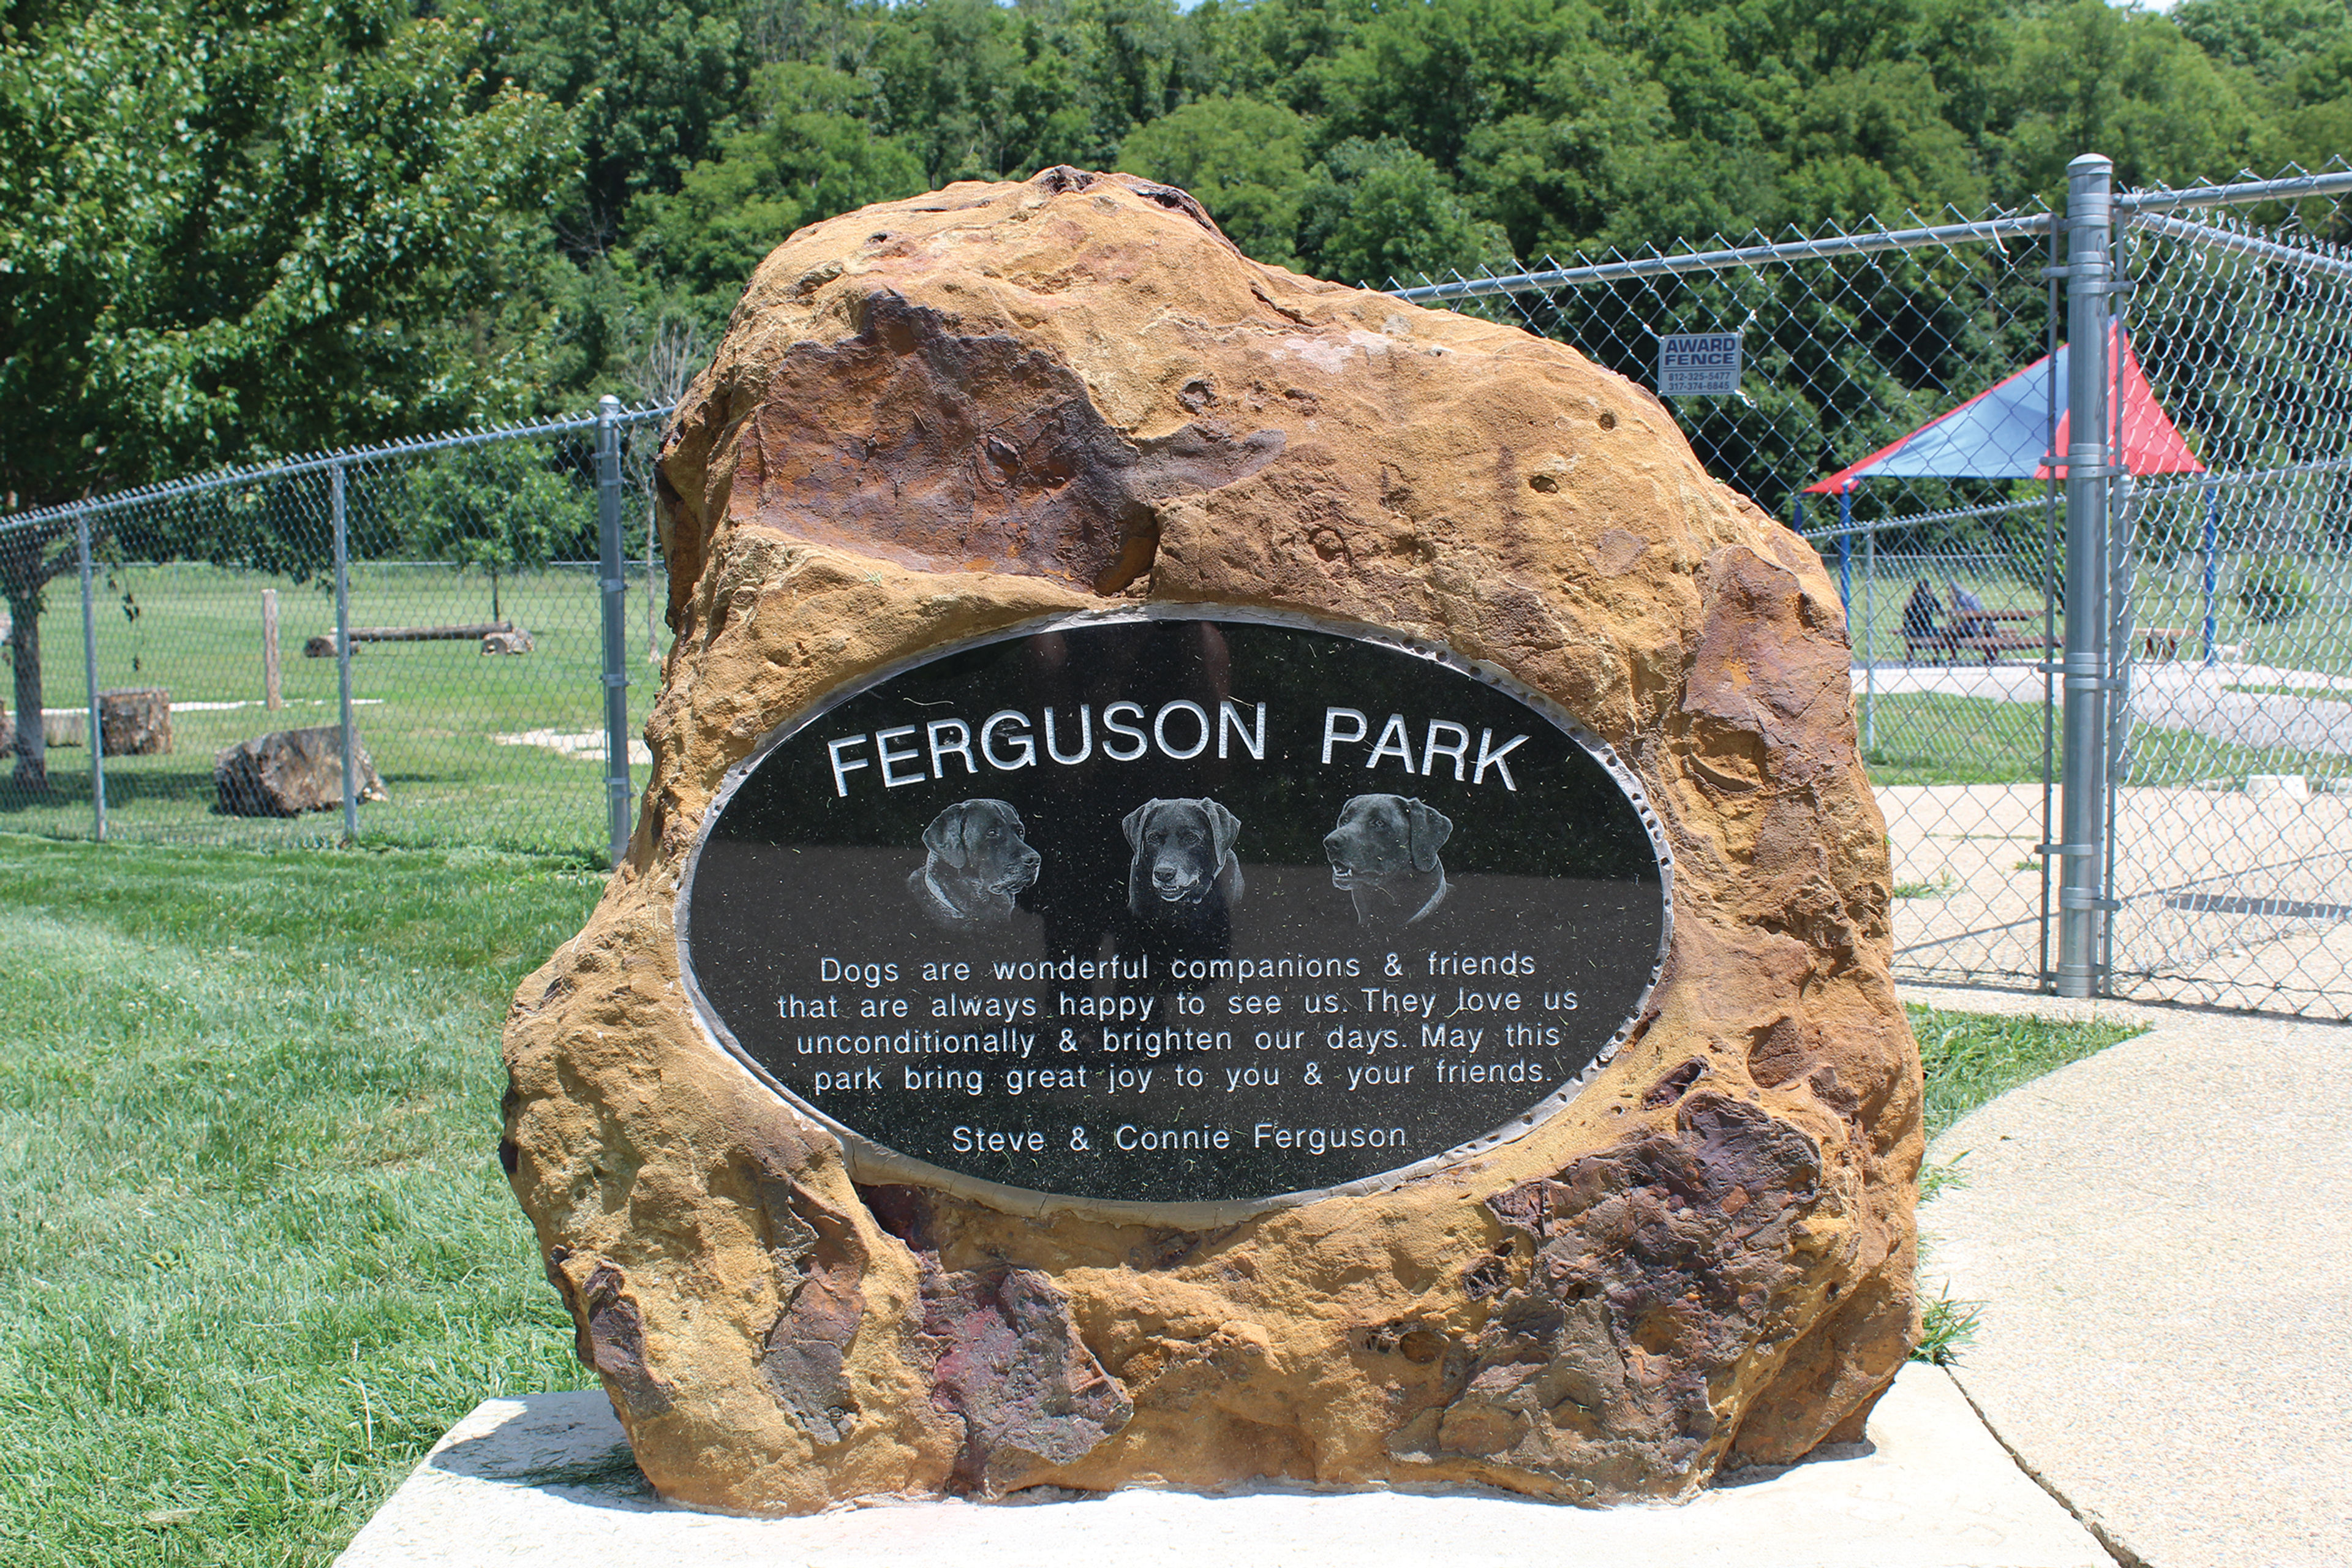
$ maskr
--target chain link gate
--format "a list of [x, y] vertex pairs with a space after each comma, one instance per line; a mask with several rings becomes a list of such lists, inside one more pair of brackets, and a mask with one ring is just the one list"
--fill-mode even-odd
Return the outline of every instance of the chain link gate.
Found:
[[2352, 253], [2349, 174], [2252, 184], [2126, 195], [2117, 199], [2118, 321], [2159, 403], [2195, 447], [2205, 471], [2151, 479], [2117, 479], [2112, 635], [2116, 699], [2102, 961], [2112, 994], [2352, 1016]]
[[[2103, 158], [2070, 169], [2070, 214], [1995, 213], [1951, 223], [1673, 253], [1648, 251], [1396, 288], [1402, 298], [1486, 314], [1558, 338], [1644, 385], [1662, 385], [1662, 336], [1740, 332], [1748, 380], [1731, 398], [1674, 397], [1671, 406], [1708, 469], [1790, 522], [1822, 551], [1848, 608], [1861, 748], [1890, 827], [1896, 972], [1911, 978], [2182, 999], [2352, 1016], [2352, 279], [2343, 173], [2115, 195]], [[1822, 482], [1864, 456], [2003, 391], [2039, 419], [1977, 426], [1994, 451], [1936, 473]], [[2137, 479], [2129, 471], [2136, 372], [2201, 460], [2195, 472]], [[2180, 216], [2210, 208], [2253, 210], [2207, 221]]]

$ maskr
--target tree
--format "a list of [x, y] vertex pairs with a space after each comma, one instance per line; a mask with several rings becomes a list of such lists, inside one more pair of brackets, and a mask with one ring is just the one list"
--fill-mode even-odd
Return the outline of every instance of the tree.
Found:
[[742, 110], [755, 60], [746, 35], [742, 0], [495, 0], [474, 57], [488, 74], [570, 109], [577, 120], [581, 159], [559, 210], [561, 236], [567, 251], [584, 264], [629, 239], [625, 214], [639, 196], [678, 190], [689, 168], [716, 155], [719, 142]]
[[0, 530], [0, 594], [5, 594], [9, 617], [7, 649], [13, 675], [13, 703], [16, 715], [13, 784], [21, 790], [46, 791], [48, 786], [42, 714], [44, 703], [38, 621], [48, 582], [79, 565], [75, 526], [70, 518]]
[[[454, 426], [530, 405], [542, 384], [555, 330], [548, 310], [549, 203], [573, 155], [568, 117], [528, 93], [494, 89], [462, 66], [471, 43], [447, 22], [417, 19], [394, 0], [81, 0], [25, 16], [0, 34], [0, 487], [13, 506], [36, 507], [220, 463]], [[39, 710], [37, 617], [45, 584], [65, 567], [58, 533], [47, 531], [0, 556], [20, 712]], [[46, 787], [37, 723], [18, 726], [17, 783]]]
[[1323, 277], [1379, 286], [1387, 279], [1474, 271], [1483, 266], [1507, 267], [1511, 260], [1508, 240], [1497, 225], [1475, 217], [1432, 161], [1393, 137], [1372, 142], [1352, 138], [1333, 148], [1313, 177], [1302, 199], [1299, 248], [1309, 269]]
[[595, 552], [595, 520], [591, 489], [549, 465], [550, 453], [526, 442], [505, 442], [448, 452], [410, 472], [405, 489], [411, 549], [425, 558], [452, 561], [463, 571], [480, 569], [489, 579], [491, 620], [501, 620], [500, 579], [517, 570], [542, 566], [560, 554], [587, 555]]
[[643, 196], [632, 218], [642, 226], [639, 261], [663, 275], [677, 278], [698, 295], [730, 307], [760, 260], [798, 227], [866, 204], [910, 195], [925, 188], [923, 165], [913, 153], [847, 110], [867, 96], [857, 82], [822, 68], [787, 64], [761, 72], [769, 106], [761, 121], [724, 138], [718, 159], [695, 165], [676, 195]]
[[1199, 199], [1238, 247], [1257, 260], [1295, 268], [1300, 204], [1307, 186], [1307, 122], [1289, 108], [1245, 97], [1201, 100], [1152, 121], [1129, 134], [1118, 152], [1118, 166], [1128, 172], [1181, 187]]

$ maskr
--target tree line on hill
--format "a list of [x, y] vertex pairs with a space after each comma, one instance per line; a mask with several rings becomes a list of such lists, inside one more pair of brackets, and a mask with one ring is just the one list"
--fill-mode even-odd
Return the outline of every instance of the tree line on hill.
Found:
[[1019, 178], [1051, 163], [1121, 168], [1191, 188], [1251, 255], [1348, 282], [1501, 263], [1516, 258], [2049, 198], [2075, 152], [2108, 152], [2126, 183], [2179, 182], [2352, 152], [2352, 12], [2339, 0], [2185, 0], [2168, 16], [2084, 0], [20, 0], [0, 24], [0, 502], [30, 507], [205, 466], [569, 406], [613, 386], [663, 395], [722, 322], [751, 266], [793, 227], [861, 205], [966, 179]]

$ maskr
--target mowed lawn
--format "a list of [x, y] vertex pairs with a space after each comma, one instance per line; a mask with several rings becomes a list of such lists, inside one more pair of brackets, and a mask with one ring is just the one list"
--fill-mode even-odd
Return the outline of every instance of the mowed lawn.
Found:
[[0, 1058], [0, 1561], [9, 1564], [327, 1563], [440, 1432], [486, 1395], [583, 1386], [564, 1316], [498, 1166], [500, 1018], [512, 986], [583, 922], [604, 880], [590, 863], [470, 851], [290, 853], [65, 844], [0, 834], [0, 1006], [9, 1047]]
[[[507, 577], [499, 595], [501, 617], [531, 631], [537, 647], [528, 656], [483, 656], [475, 641], [358, 644], [352, 664], [356, 730], [384, 780], [389, 800], [359, 808], [363, 841], [419, 846], [465, 842], [534, 850], [590, 850], [605, 840], [602, 757], [499, 740], [537, 732], [580, 737], [603, 731], [601, 611], [593, 568], [566, 566]], [[170, 754], [106, 759], [110, 830], [125, 837], [264, 847], [330, 844], [342, 834], [339, 812], [282, 821], [229, 818], [216, 813], [212, 765], [218, 751], [268, 731], [339, 722], [337, 661], [303, 657], [304, 642], [334, 630], [332, 595], [264, 575], [186, 563], [117, 567], [96, 616], [100, 688], [165, 688], [176, 706]], [[488, 579], [432, 563], [359, 563], [352, 570], [352, 620], [356, 626], [442, 626], [492, 620]], [[50, 750], [51, 793], [26, 795], [0, 774], [0, 829], [86, 835], [91, 820], [89, 751], [79, 744]], [[80, 598], [68, 579], [52, 589], [41, 622], [47, 707], [64, 710], [86, 704]], [[628, 577], [630, 734], [638, 734], [659, 675], [646, 659], [642, 571]], [[260, 604], [265, 587], [278, 590], [283, 709], [266, 708]], [[126, 590], [138, 609], [135, 620], [122, 613]]]
[[[2014, 702], [1931, 693], [1879, 693], [1872, 701], [1874, 740], [1864, 758], [1870, 779], [1877, 786], [2038, 783], [2043, 775], [2044, 716], [2039, 702]], [[2129, 785], [2172, 786], [2240, 784], [2250, 773], [2282, 773], [2326, 777], [2346, 767], [2343, 761], [2300, 749], [2244, 747], [2189, 730], [2144, 726], [2134, 729], [2123, 782]]]
[[[474, 850], [287, 852], [68, 843], [0, 833], [0, 1012], [12, 1025], [0, 1066], [0, 1563], [327, 1563], [441, 1433], [483, 1397], [587, 1385], [571, 1352], [571, 1330], [498, 1166], [499, 1021], [514, 984], [583, 923], [604, 881], [593, 862]], [[2004, 1089], [2136, 1031], [1911, 1009], [1927, 1058], [1931, 1131]]]

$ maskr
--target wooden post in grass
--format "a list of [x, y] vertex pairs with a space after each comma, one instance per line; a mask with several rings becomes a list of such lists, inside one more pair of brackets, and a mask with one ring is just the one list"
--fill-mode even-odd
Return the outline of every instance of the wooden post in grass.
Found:
[[266, 708], [270, 710], [281, 710], [283, 706], [277, 590], [265, 587], [262, 591], [262, 628]]

